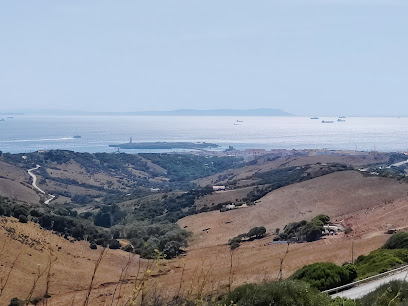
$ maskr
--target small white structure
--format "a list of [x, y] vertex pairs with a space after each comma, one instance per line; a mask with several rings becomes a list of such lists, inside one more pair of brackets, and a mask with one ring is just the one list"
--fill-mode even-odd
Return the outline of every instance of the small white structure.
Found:
[[330, 224], [328, 225], [324, 225], [323, 227], [324, 229], [322, 234], [325, 235], [336, 235], [340, 232], [343, 232], [344, 230], [344, 229], [341, 225], [337, 224]]
[[228, 204], [225, 206], [226, 210], [231, 210], [236, 208], [237, 207], [233, 204]]
[[224, 191], [226, 189], [225, 186], [212, 186], [213, 190], [216, 191]]

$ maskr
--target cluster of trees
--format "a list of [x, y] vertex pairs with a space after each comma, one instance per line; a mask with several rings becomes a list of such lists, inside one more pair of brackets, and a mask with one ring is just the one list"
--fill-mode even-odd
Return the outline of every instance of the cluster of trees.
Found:
[[29, 206], [28, 206], [24, 204], [20, 204], [10, 200], [10, 199], [3, 197], [0, 196], [0, 216], [6, 216], [10, 217], [11, 216], [19, 219], [19, 221], [23, 223], [27, 223], [29, 215], [30, 215]]
[[123, 238], [129, 240], [130, 243], [128, 249], [132, 248], [135, 253], [139, 254], [144, 258], [152, 258], [156, 256], [156, 250], [166, 255], [166, 258], [172, 258], [177, 256], [183, 252], [182, 249], [187, 246], [187, 244], [190, 233], [180, 228], [177, 224], [169, 223], [151, 223], [142, 221], [136, 222], [136, 221], [129, 224], [115, 226], [111, 230], [114, 238]]
[[102, 227], [109, 228], [123, 220], [126, 215], [126, 212], [120, 209], [118, 205], [114, 204], [110, 205], [103, 205], [99, 206], [99, 211], [95, 214], [94, 219], [94, 225]]
[[144, 258], [153, 258], [156, 254], [156, 249], [166, 255], [166, 258], [171, 258], [180, 254], [183, 248], [187, 246], [188, 240], [190, 233], [182, 229], [176, 224], [167, 222], [153, 223], [150, 221], [138, 221], [131, 219], [125, 219], [127, 213], [122, 210], [116, 205], [102, 205], [99, 211], [94, 215], [89, 212], [78, 215], [77, 212], [66, 207], [53, 207], [52, 212], [50, 206], [46, 209], [39, 207], [34, 208], [24, 204], [20, 204], [12, 201], [6, 198], [0, 197], [0, 215], [17, 217], [20, 222], [25, 223], [29, 221], [35, 222], [45, 229], [54, 231], [68, 239], [71, 237], [77, 240], [86, 240], [90, 242], [90, 247], [94, 249], [99, 245], [106, 246], [113, 249], [122, 248], [118, 239], [126, 239], [131, 242], [123, 248], [125, 251], [138, 253]]
[[324, 228], [322, 227], [330, 222], [330, 218], [326, 215], [319, 215], [315, 217], [309, 222], [304, 220], [298, 222], [294, 222], [289, 224], [284, 227], [284, 231], [274, 238], [274, 241], [288, 241], [288, 240], [300, 242], [308, 242], [315, 241], [321, 238]]
[[195, 201], [200, 197], [213, 192], [212, 187], [204, 187], [202, 188], [198, 188], [192, 189], [187, 192], [177, 195], [165, 195], [160, 199], [156, 199], [153, 201], [140, 201], [140, 203], [136, 203], [136, 207], [132, 213], [133, 218], [140, 221], [147, 220], [154, 222], [170, 222], [174, 223], [186, 216], [196, 213]]
[[233, 157], [199, 156], [188, 154], [166, 154], [140, 154], [140, 155], [167, 170], [167, 175], [172, 182], [190, 182], [190, 181], [198, 178], [207, 176], [229, 169], [240, 166], [242, 158]]
[[266, 233], [266, 228], [262, 226], [260, 227], [255, 227], [251, 229], [248, 233], [241, 234], [229, 240], [228, 243], [229, 244], [231, 249], [233, 250], [239, 247], [245, 237], [248, 241], [250, 241], [255, 239], [259, 239], [264, 237]]

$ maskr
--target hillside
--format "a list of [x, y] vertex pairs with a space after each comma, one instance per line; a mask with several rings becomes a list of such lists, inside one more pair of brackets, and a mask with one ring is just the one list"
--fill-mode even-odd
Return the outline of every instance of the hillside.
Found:
[[[180, 227], [185, 227], [194, 233], [195, 239], [191, 246], [193, 249], [226, 243], [231, 238], [247, 231], [256, 226], [265, 226], [268, 232], [273, 232], [277, 228], [281, 228], [288, 223], [305, 219], [310, 219], [319, 214], [327, 214], [334, 220], [340, 221], [342, 216], [371, 208], [406, 196], [408, 191], [408, 184], [400, 183], [395, 180], [375, 177], [366, 177], [355, 171], [345, 171], [334, 173], [303, 182], [284, 187], [271, 192], [259, 200], [255, 206], [223, 212], [215, 211], [189, 216], [179, 221]], [[384, 230], [387, 224], [382, 224]], [[204, 229], [210, 229], [204, 233]]]
[[[292, 244], [283, 267], [283, 276], [287, 277], [303, 265], [319, 261], [330, 261], [340, 264], [350, 260], [350, 244], [354, 240], [355, 257], [368, 253], [382, 245], [388, 236], [384, 232], [388, 223], [400, 229], [408, 226], [408, 185], [397, 170], [375, 175], [355, 170], [369, 164], [389, 164], [389, 153], [360, 156], [297, 156], [283, 157], [267, 155], [246, 163], [238, 158], [202, 156], [183, 154], [146, 154], [138, 155], [116, 154], [105, 155], [76, 153], [68, 151], [35, 152], [30, 155], [4, 155], [1, 162], [0, 191], [12, 199], [9, 186], [18, 187], [16, 201], [0, 198], [3, 203], [0, 208], [3, 214], [20, 218], [21, 223], [11, 217], [1, 217], [0, 236], [0, 261], [4, 264], [0, 277], [6, 275], [17, 257], [9, 283], [0, 299], [0, 304], [14, 297], [24, 299], [28, 296], [33, 283], [24, 281], [28, 277], [32, 280], [47, 267], [48, 260], [55, 259], [50, 276], [48, 305], [83, 304], [102, 245], [126, 246], [144, 258], [116, 249], [109, 249], [98, 268], [91, 296], [91, 305], [111, 304], [112, 298], [129, 298], [144, 280], [150, 295], [157, 294], [166, 300], [178, 295], [200, 298], [203, 294], [227, 291], [231, 279], [232, 287], [245, 283], [276, 279], [280, 261], [286, 250], [287, 244], [271, 244], [274, 230], [294, 221], [309, 220], [318, 214], [326, 214], [354, 230], [348, 236], [343, 233], [310, 243]], [[268, 232], [265, 238], [244, 243], [232, 253], [226, 242], [233, 237], [248, 231], [254, 226], [265, 226]], [[41, 203], [40, 198], [33, 188], [27, 170], [37, 164], [41, 167], [33, 172], [38, 176], [40, 188], [59, 196], [48, 205]], [[32, 297], [43, 296], [46, 289], [46, 271], [40, 277]], [[247, 204], [241, 208], [221, 213], [217, 207], [226, 202]], [[209, 185], [216, 182], [226, 185], [227, 190], [214, 192]], [[132, 261], [125, 276], [119, 277], [130, 256]], [[41, 229], [37, 223], [24, 223], [27, 219], [37, 222], [49, 230]], [[155, 260], [166, 255], [167, 259]], [[90, 241], [96, 249], [90, 249]], [[116, 294], [119, 286], [122, 294]], [[191, 239], [186, 230], [192, 233]]]
[[[22, 224], [11, 218], [0, 218], [0, 260], [2, 264], [1, 277], [7, 276], [15, 260], [15, 264], [11, 271], [8, 283], [0, 297], [0, 305], [6, 305], [14, 296], [23, 299], [29, 295], [35, 278], [42, 273], [32, 294], [32, 298], [45, 296], [47, 277], [50, 260], [52, 264], [49, 280], [50, 280], [48, 293], [51, 297], [48, 303], [52, 305], [82, 304], [90, 284], [95, 264], [100, 254], [100, 250], [91, 250], [87, 242], [77, 242], [73, 243], [48, 231], [40, 229], [38, 225], [32, 223]], [[107, 285], [115, 285], [120, 278], [121, 271], [128, 260], [130, 254], [119, 250], [108, 250], [99, 267], [94, 284], [95, 288], [102, 288]], [[129, 268], [127, 278], [137, 275], [139, 257], [133, 259], [135, 263]], [[100, 294], [92, 294], [92, 305], [100, 305], [101, 301], [108, 300], [107, 296], [96, 297]]]
[[351, 155], [345, 154], [341, 156], [322, 155], [316, 156], [291, 156], [285, 157], [278, 154], [269, 154], [260, 157], [253, 161], [248, 165], [238, 169], [230, 169], [214, 175], [195, 180], [194, 182], [202, 186], [209, 185], [226, 185], [230, 182], [237, 181], [246, 181], [241, 184], [247, 184], [248, 180], [256, 174], [266, 172], [280, 168], [294, 167], [301, 166], [319, 164], [342, 164], [356, 167], [365, 166], [370, 164], [387, 163], [390, 157], [390, 154], [382, 153], [375, 153], [368, 155]]

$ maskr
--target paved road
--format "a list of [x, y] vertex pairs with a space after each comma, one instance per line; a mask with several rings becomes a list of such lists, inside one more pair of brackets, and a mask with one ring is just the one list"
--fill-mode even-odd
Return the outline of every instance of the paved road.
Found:
[[[32, 178], [33, 179], [32, 186], [41, 193], [45, 195], [47, 193], [39, 187], [38, 187], [37, 183], [37, 179], [36, 175], [31, 172], [38, 169], [42, 166], [38, 165], [36, 167], [28, 170], [28, 173]], [[56, 197], [53, 195], [49, 194], [50, 198], [44, 202], [44, 204], [48, 204]]]
[[398, 163], [393, 164], [387, 167], [388, 168], [394, 167], [398, 167], [408, 163], [408, 159], [407, 161], [403, 161]]
[[407, 279], [408, 281], [408, 270], [403, 271], [380, 279], [354, 287], [348, 290], [343, 291], [332, 295], [332, 297], [338, 297], [336, 296], [343, 297], [354, 299], [360, 298], [363, 296], [373, 291], [383, 284], [387, 283], [393, 280], [402, 280]]
[[40, 165], [35, 166], [37, 167], [28, 170], [28, 173], [32, 178], [33, 179], [32, 186], [41, 193], [43, 194], [47, 194], [42, 189], [37, 186], [37, 179], [36, 175], [31, 172], [40, 168]]

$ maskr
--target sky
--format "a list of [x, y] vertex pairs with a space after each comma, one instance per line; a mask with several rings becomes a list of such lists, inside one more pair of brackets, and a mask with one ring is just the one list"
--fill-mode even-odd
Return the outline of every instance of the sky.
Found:
[[278, 108], [297, 115], [408, 116], [408, 1], [404, 0], [245, 0], [136, 0], [106, 1], [73, 0], [67, 1], [43, 0], [29, 1], [14, 0], [0, 2], [0, 111], [36, 109], [52, 109], [94, 111], [135, 111], [189, 109], [219, 109]]

